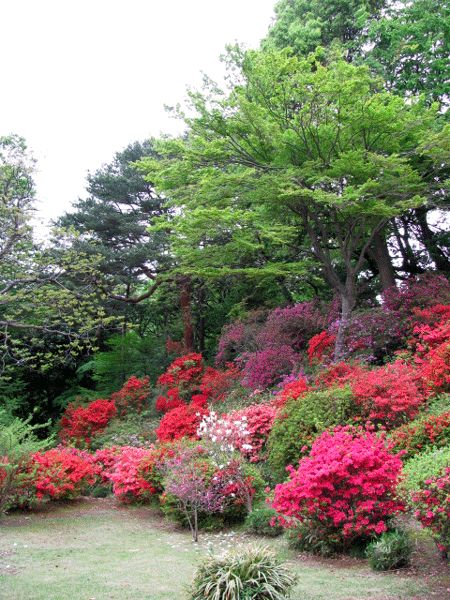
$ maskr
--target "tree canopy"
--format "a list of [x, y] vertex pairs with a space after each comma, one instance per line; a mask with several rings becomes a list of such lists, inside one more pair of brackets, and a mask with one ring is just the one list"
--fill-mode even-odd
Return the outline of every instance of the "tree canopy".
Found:
[[[358, 277], [364, 265], [366, 251], [390, 218], [424, 202], [422, 181], [409, 156], [419, 152], [419, 145], [434, 123], [436, 110], [427, 108], [423, 100], [409, 103], [385, 90], [383, 81], [372, 78], [367, 68], [354, 66], [341, 59], [325, 67], [315, 62], [313, 56], [301, 60], [284, 51], [242, 52], [235, 48], [228, 53], [228, 66], [237, 79], [227, 95], [209, 80], [203, 92], [191, 92], [189, 112], [196, 111], [197, 117], [180, 113], [190, 130], [187, 138], [162, 142], [157, 148], [165, 160], [144, 159], [139, 163], [161, 192], [170, 196], [179, 211], [172, 224], [174, 249], [185, 271], [213, 275], [236, 270], [250, 274], [267, 272], [303, 276], [313, 264], [319, 264], [323, 276], [341, 297], [343, 326], [356, 303]], [[263, 250], [267, 244], [276, 251], [256, 268], [236, 265], [236, 259]], [[289, 247], [296, 249], [297, 259], [288, 263], [282, 253]]]

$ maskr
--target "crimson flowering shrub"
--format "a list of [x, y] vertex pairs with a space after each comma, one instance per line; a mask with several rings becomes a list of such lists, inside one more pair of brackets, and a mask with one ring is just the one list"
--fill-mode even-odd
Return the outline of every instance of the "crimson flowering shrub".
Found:
[[93, 468], [94, 475], [99, 483], [104, 485], [109, 483], [111, 479], [110, 476], [113, 472], [116, 464], [120, 458], [122, 452], [122, 448], [117, 446], [112, 447], [99, 448], [90, 458]]
[[201, 377], [204, 367], [203, 359], [201, 355], [196, 353], [189, 353], [187, 355], [177, 358], [169, 367], [166, 373], [160, 376], [157, 381], [158, 386], [170, 388], [177, 387], [181, 396], [187, 399], [192, 392], [198, 390], [201, 381]]
[[285, 384], [282, 389], [281, 392], [274, 397], [271, 402], [272, 406], [276, 408], [282, 408], [290, 400], [295, 400], [303, 396], [307, 393], [310, 388], [306, 380], [302, 377], [294, 381], [291, 381]]
[[413, 419], [426, 400], [426, 396], [421, 386], [418, 372], [414, 365], [398, 360], [391, 364], [370, 370], [361, 370], [352, 381], [352, 389], [357, 402], [363, 406], [366, 414], [366, 418], [384, 425], [391, 429]]
[[411, 492], [411, 503], [414, 509], [414, 514], [421, 523], [423, 527], [431, 529], [438, 547], [444, 558], [447, 558], [450, 548], [450, 468], [447, 468], [443, 476], [430, 478], [425, 481], [424, 489]]
[[450, 411], [446, 411], [440, 415], [426, 415], [417, 419], [394, 430], [390, 437], [390, 449], [395, 453], [402, 452], [402, 458], [405, 460], [424, 450], [433, 446], [446, 446], [450, 438]]
[[124, 415], [130, 412], [139, 413], [149, 406], [150, 401], [152, 394], [152, 388], [147, 377], [140, 379], [133, 376], [127, 382], [120, 391], [111, 395], [111, 399], [115, 404], [119, 415]]
[[204, 371], [200, 385], [200, 390], [206, 397], [209, 401], [214, 403], [221, 402], [225, 399], [226, 394], [233, 382], [241, 378], [242, 374], [236, 365], [232, 364], [228, 364], [226, 370], [222, 371], [208, 367]]
[[310, 365], [325, 363], [329, 362], [333, 356], [334, 343], [336, 339], [336, 335], [331, 335], [326, 331], [322, 331], [321, 333], [317, 334], [310, 339], [307, 353], [308, 355]]
[[262, 461], [267, 458], [267, 441], [275, 419], [277, 410], [272, 406], [267, 404], [252, 404], [232, 414], [232, 418], [245, 419], [247, 432], [246, 440], [251, 449], [246, 450], [240, 448], [241, 452], [245, 458], [254, 463]]
[[157, 410], [167, 412], [190, 402], [202, 407], [206, 407], [208, 400], [215, 401], [222, 401], [233, 380], [238, 379], [241, 375], [236, 366], [230, 365], [227, 370], [223, 372], [209, 367], [205, 368], [203, 360], [200, 354], [191, 353], [175, 360], [170, 366], [167, 372], [158, 378], [157, 384], [161, 387], [166, 389], [165, 394], [158, 397], [156, 405]]
[[431, 308], [416, 312], [425, 323], [416, 325], [413, 332], [416, 337], [410, 344], [415, 350], [414, 358], [424, 382], [426, 389], [429, 393], [450, 392], [450, 305], [437, 305]]
[[97, 399], [90, 403], [85, 408], [70, 402], [61, 420], [60, 424], [61, 428], [60, 435], [61, 440], [76, 445], [85, 445], [89, 446], [92, 437], [102, 432], [111, 419], [116, 416], [116, 407], [113, 400]]
[[208, 410], [192, 403], [191, 405], [182, 405], [167, 412], [161, 420], [159, 426], [155, 431], [158, 437], [161, 442], [172, 441], [186, 437], [192, 439], [198, 439], [197, 433], [197, 429], [204, 415], [210, 414]]
[[346, 550], [357, 537], [377, 535], [387, 530], [387, 523], [392, 517], [405, 509], [404, 503], [396, 496], [396, 487], [402, 471], [402, 461], [387, 450], [383, 435], [377, 436], [372, 430], [347, 426], [325, 431], [313, 444], [310, 455], [301, 459], [297, 470], [289, 465], [290, 478], [287, 482], [276, 485], [271, 505], [278, 513], [286, 526], [294, 526], [299, 522], [315, 537], [326, 541], [337, 549]]
[[53, 499], [71, 499], [81, 494], [87, 486], [94, 482], [94, 470], [88, 454], [76, 448], [59, 446], [46, 452], [38, 452], [33, 455], [29, 468], [34, 480], [36, 491], [36, 497], [40, 499], [47, 496]]
[[316, 375], [313, 386], [319, 389], [324, 389], [335, 386], [342, 387], [347, 385], [360, 374], [362, 367], [356, 364], [351, 364], [344, 362], [334, 363]]
[[147, 502], [151, 496], [158, 491], [143, 475], [142, 468], [143, 463], [150, 457], [153, 447], [144, 447], [124, 446], [119, 449], [119, 453], [108, 467], [108, 469], [103, 471], [103, 476], [110, 480], [113, 484], [113, 491], [119, 501], [126, 503], [139, 502]]

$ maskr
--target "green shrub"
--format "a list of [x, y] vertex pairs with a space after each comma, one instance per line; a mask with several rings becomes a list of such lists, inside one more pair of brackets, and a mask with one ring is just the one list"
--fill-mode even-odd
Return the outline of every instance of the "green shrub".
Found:
[[324, 390], [318, 390], [307, 393], [304, 397], [288, 402], [276, 418], [268, 439], [268, 464], [283, 481], [287, 478], [286, 467], [290, 465], [297, 466], [300, 459], [309, 453], [314, 440], [329, 427], [354, 423], [354, 417], [359, 414], [360, 409], [356, 404], [350, 387], [340, 388], [335, 387]]
[[394, 453], [403, 451], [402, 460], [405, 460], [423, 452], [426, 449], [434, 447], [446, 446], [450, 437], [450, 411], [448, 410], [438, 415], [432, 414], [426, 414], [399, 428], [393, 431], [390, 440], [391, 447]]
[[318, 534], [315, 531], [310, 529], [306, 523], [299, 523], [294, 527], [290, 527], [287, 531], [288, 548], [289, 548], [298, 552], [305, 552], [322, 556], [330, 556], [336, 553], [335, 547], [324, 538], [324, 536]]
[[248, 514], [245, 523], [245, 529], [250, 533], [271, 537], [276, 537], [282, 534], [285, 530], [283, 525], [279, 524], [276, 511], [268, 507], [254, 509], [252, 513]]
[[367, 549], [366, 554], [371, 568], [376, 571], [384, 571], [401, 568], [409, 565], [410, 558], [412, 550], [412, 545], [405, 532], [397, 530], [387, 532], [383, 532], [379, 538], [370, 543]]
[[271, 551], [261, 546], [256, 546], [230, 552], [222, 557], [209, 556], [202, 561], [188, 590], [190, 600], [284, 600], [289, 597], [289, 591], [296, 582], [296, 576], [283, 566]]
[[155, 428], [159, 426], [160, 419], [154, 416], [153, 411], [147, 411], [140, 414], [131, 413], [120, 419], [114, 419], [106, 426], [103, 432], [93, 437], [90, 446], [90, 450], [94, 451], [104, 447], [121, 446], [134, 446], [139, 447], [143, 446], [147, 443], [154, 443], [157, 438], [155, 432]]
[[408, 492], [423, 489], [426, 480], [443, 475], [446, 468], [450, 468], [450, 447], [440, 448], [433, 447], [428, 449], [420, 454], [416, 455], [405, 462], [403, 472], [406, 477], [401, 486]]

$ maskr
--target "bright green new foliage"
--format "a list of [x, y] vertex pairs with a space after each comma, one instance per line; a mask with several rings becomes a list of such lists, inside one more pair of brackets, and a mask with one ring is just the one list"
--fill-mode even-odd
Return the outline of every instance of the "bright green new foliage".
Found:
[[[207, 81], [203, 92], [190, 92], [190, 117], [179, 112], [189, 129], [189, 135], [182, 139], [164, 141], [156, 145], [162, 160], [142, 159], [139, 165], [178, 209], [173, 221], [158, 226], [171, 228], [173, 248], [184, 271], [213, 277], [232, 272], [254, 276], [291, 274], [304, 279], [314, 266], [320, 269], [323, 277], [341, 297], [343, 328], [356, 303], [358, 282], [368, 249], [391, 218], [423, 203], [423, 187], [419, 174], [409, 160], [434, 121], [435, 113], [420, 101], [408, 102], [385, 91], [383, 81], [373, 79], [366, 67], [357, 67], [340, 60], [324, 67], [315, 63], [313, 55], [301, 61], [285, 52], [243, 52], [231, 48], [226, 59], [233, 84], [228, 94]], [[336, 358], [343, 353], [343, 334], [340, 330], [336, 342]]]

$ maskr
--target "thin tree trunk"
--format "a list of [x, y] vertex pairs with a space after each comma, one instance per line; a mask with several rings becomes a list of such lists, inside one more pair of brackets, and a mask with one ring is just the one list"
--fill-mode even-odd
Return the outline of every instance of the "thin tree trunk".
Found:
[[187, 353], [194, 351], [194, 331], [192, 322], [191, 301], [191, 280], [189, 276], [182, 276], [179, 280], [180, 292], [181, 310], [184, 329], [184, 341], [185, 349]]

